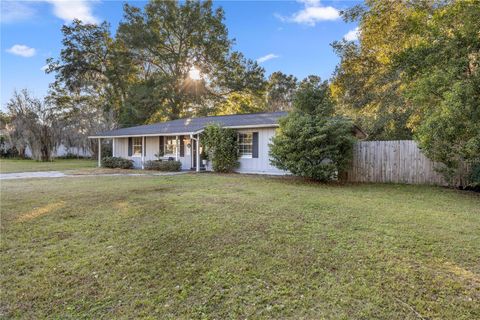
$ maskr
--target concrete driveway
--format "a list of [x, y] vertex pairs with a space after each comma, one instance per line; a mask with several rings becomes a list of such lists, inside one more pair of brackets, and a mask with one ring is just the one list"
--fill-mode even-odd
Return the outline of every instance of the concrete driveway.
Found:
[[183, 174], [188, 172], [183, 171], [181, 172], [168, 172], [142, 173], [116, 173], [108, 174], [110, 173], [94, 174], [70, 174], [58, 171], [43, 171], [41, 172], [30, 172], [10, 173], [6, 173], [0, 174], [0, 180], [13, 180], [20, 179], [43, 178], [52, 178], [75, 177], [103, 176], [169, 176]]

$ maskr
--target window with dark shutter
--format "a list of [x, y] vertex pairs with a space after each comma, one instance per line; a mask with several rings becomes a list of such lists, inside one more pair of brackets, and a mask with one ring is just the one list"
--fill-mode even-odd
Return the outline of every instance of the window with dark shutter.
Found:
[[239, 154], [241, 158], [252, 158], [253, 142], [253, 133], [249, 132], [250, 133], [238, 133], [237, 140], [238, 142]]
[[252, 158], [258, 158], [259, 154], [258, 137], [258, 132], [253, 132], [252, 139]]
[[132, 156], [141, 156], [143, 151], [143, 137], [132, 137]]

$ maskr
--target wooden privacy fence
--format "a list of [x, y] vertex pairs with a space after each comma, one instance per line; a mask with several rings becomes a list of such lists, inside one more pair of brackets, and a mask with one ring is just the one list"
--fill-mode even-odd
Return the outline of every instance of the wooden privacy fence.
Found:
[[435, 171], [436, 164], [425, 156], [418, 147], [415, 141], [409, 140], [399, 140], [397, 141], [365, 141], [356, 143], [354, 147], [352, 164], [351, 168], [347, 173], [347, 181], [356, 182], [404, 183], [409, 184], [430, 184], [445, 185], [446, 183], [441, 174]]

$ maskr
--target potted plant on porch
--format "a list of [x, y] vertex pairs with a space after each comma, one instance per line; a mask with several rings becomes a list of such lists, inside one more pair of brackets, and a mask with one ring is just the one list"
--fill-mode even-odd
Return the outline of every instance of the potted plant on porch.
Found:
[[206, 167], [208, 163], [208, 156], [207, 154], [203, 149], [201, 153], [200, 152], [200, 157], [202, 165]]

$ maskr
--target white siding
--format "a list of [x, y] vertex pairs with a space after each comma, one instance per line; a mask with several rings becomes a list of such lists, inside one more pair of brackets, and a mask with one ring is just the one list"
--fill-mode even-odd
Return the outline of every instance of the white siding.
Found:
[[114, 138], [115, 141], [114, 146], [115, 144], [115, 149], [113, 154], [117, 157], [128, 158], [128, 138]]
[[275, 128], [256, 128], [258, 129], [238, 130], [242, 133], [253, 132], [258, 132], [258, 158], [239, 158], [240, 166], [237, 170], [237, 172], [244, 173], [271, 174], [286, 174], [286, 172], [276, 168], [270, 164], [269, 151], [269, 145], [273, 136], [275, 135]]
[[156, 160], [155, 154], [158, 154], [159, 150], [159, 137], [146, 137], [146, 146], [145, 161], [154, 160]]

